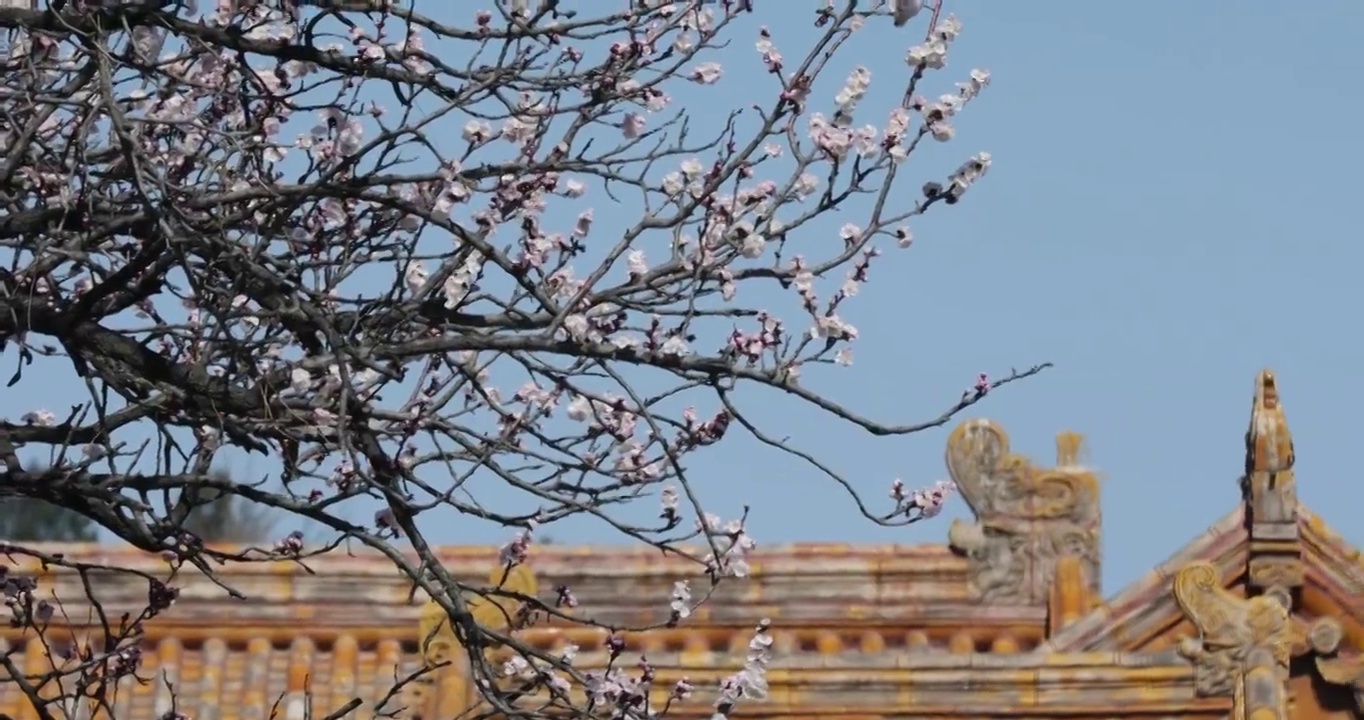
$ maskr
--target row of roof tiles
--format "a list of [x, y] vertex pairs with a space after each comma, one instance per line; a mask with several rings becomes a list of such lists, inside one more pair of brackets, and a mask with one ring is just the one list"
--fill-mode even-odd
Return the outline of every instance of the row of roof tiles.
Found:
[[[229, 720], [275, 716], [290, 720], [321, 716], [357, 697], [365, 703], [368, 715], [396, 710], [411, 698], [394, 690], [394, 683], [419, 671], [415, 643], [389, 638], [366, 644], [347, 634], [323, 646], [302, 637], [285, 646], [259, 637], [242, 644], [213, 637], [202, 643], [185, 644], [172, 637], [148, 645], [141, 654], [140, 679], [126, 675], [110, 693], [114, 718], [159, 717], [174, 709], [200, 720]], [[775, 686], [793, 688], [818, 685], [836, 689], [839, 673], [854, 672], [863, 686], [875, 686], [882, 674], [915, 671], [918, 681], [906, 675], [885, 675], [896, 683], [919, 682], [929, 687], [946, 682], [943, 678], [918, 675], [923, 672], [986, 671], [1001, 673], [994, 682], [1034, 684], [1080, 672], [1126, 676], [1123, 672], [1148, 670], [1148, 682], [1184, 682], [1193, 671], [1171, 653], [1153, 654], [1089, 653], [1040, 656], [1015, 652], [1000, 655], [976, 654], [974, 644], [939, 649], [925, 643], [918, 650], [888, 652], [884, 647], [865, 654], [817, 656], [799, 653], [783, 657], [772, 679]], [[649, 654], [666, 686], [683, 674], [698, 682], [714, 682], [733, 669], [742, 655], [728, 652], [696, 654], [663, 652]], [[32, 678], [54, 667], [50, 652], [61, 643], [25, 642], [0, 646]], [[34, 720], [37, 716], [15, 683], [0, 683], [0, 708], [19, 720]], [[88, 703], [67, 701], [59, 704], [68, 720], [91, 720], [100, 713]], [[606, 653], [587, 650], [576, 661], [584, 668], [606, 664]], [[991, 680], [989, 676], [973, 675], [980, 682]], [[58, 659], [57, 667], [75, 667]], [[851, 676], [840, 680], [851, 687]]]

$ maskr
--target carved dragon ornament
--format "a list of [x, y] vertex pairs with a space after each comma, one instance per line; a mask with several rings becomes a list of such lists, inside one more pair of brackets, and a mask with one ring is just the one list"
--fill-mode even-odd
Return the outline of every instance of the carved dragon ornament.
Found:
[[971, 420], [957, 427], [949, 438], [946, 456], [949, 472], [977, 520], [972, 524], [957, 519], [949, 530], [949, 545], [971, 561], [971, 583], [984, 603], [1012, 605], [1045, 603], [1058, 558], [1069, 556], [1079, 557], [1087, 580], [1097, 594], [1099, 577], [1099, 522], [1098, 481], [1094, 473], [1077, 465], [1081, 436], [1065, 432], [1058, 437], [1058, 468], [1039, 468], [1025, 458], [1011, 453], [1007, 433], [990, 420]]
[[1287, 681], [1294, 640], [1294, 632], [1287, 607], [1288, 597], [1280, 592], [1243, 599], [1224, 589], [1220, 571], [1211, 563], [1199, 562], [1185, 567], [1176, 574], [1173, 584], [1174, 598], [1185, 614], [1200, 632], [1201, 638], [1183, 638], [1178, 647], [1179, 653], [1194, 663], [1196, 689], [1201, 696], [1233, 696], [1232, 718], [1251, 720], [1287, 720]]

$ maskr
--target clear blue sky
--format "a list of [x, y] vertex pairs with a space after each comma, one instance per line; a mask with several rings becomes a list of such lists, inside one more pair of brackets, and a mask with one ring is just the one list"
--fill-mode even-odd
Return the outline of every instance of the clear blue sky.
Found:
[[[1300, 496], [1350, 539], [1364, 545], [1351, 509], [1364, 505], [1364, 484], [1345, 477], [1356, 466], [1364, 343], [1344, 318], [1364, 301], [1364, 287], [1354, 280], [1364, 256], [1354, 222], [1360, 184], [1351, 168], [1364, 161], [1364, 140], [1352, 126], [1364, 112], [1364, 60], [1357, 49], [1364, 34], [1364, 4], [1357, 2], [1042, 2], [958, 0], [947, 3], [966, 27], [929, 96], [946, 91], [973, 67], [989, 68], [994, 82], [957, 122], [958, 139], [912, 161], [905, 203], [924, 180], [939, 179], [978, 149], [994, 154], [992, 172], [961, 203], [917, 222], [913, 249], [889, 253], [845, 316], [861, 329], [854, 368], [823, 378], [821, 387], [848, 406], [889, 423], [933, 418], [983, 371], [996, 375], [1047, 360], [1057, 366], [1037, 378], [1003, 389], [962, 417], [995, 418], [1012, 433], [1015, 449], [1050, 464], [1056, 431], [1073, 428], [1089, 437], [1090, 463], [1103, 471], [1105, 592], [1114, 593], [1234, 507], [1254, 376], [1263, 366], [1276, 369], [1297, 447]], [[691, 467], [715, 512], [730, 518], [744, 501], [753, 503], [752, 532], [762, 545], [794, 541], [944, 543], [951, 518], [967, 512], [957, 500], [939, 520], [891, 531], [861, 521], [845, 495], [812, 472], [735, 437], [699, 457]], [[873, 438], [810, 410], [775, 400], [749, 410], [837, 467], [877, 502], [894, 476], [919, 486], [947, 476], [941, 455], [949, 427], [903, 438]], [[926, 13], [905, 32], [878, 18], [843, 56], [836, 81], [856, 62], [869, 66], [884, 104], [907, 72], [903, 52], [923, 31]], [[772, 28], [789, 59], [809, 33], [811, 0], [757, 0], [759, 20]], [[758, 81], [750, 32], [722, 55], [730, 74], [709, 101], [749, 104]], [[425, 526], [437, 541], [498, 543], [508, 534], [448, 517]], [[13, 418], [44, 403], [60, 411], [47, 381], [5, 390]], [[583, 524], [548, 530], [560, 542], [619, 542], [605, 527]], [[433, 11], [445, 21], [469, 23], [470, 9]], [[260, 473], [260, 460], [234, 463], [235, 469]], [[834, 217], [822, 226], [832, 235], [845, 220]]]

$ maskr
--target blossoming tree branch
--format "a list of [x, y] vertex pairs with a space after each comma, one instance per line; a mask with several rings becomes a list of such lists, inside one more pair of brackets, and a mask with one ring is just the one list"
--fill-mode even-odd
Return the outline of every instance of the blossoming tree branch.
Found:
[[[200, 10], [192, 0], [71, 1], [44, 9], [0, 7], [9, 41], [0, 71], [0, 327], [5, 379], [20, 390], [43, 384], [46, 406], [15, 408], [0, 426], [1, 497], [39, 498], [90, 518], [110, 537], [165, 558], [165, 575], [138, 573], [150, 587], [148, 607], [105, 629], [105, 642], [55, 672], [77, 694], [111, 704], [109, 677], [139, 672], [138, 639], [154, 616], [170, 611], [183, 572], [217, 577], [223, 564], [308, 559], [364, 546], [380, 553], [446, 612], [491, 711], [511, 716], [653, 717], [668, 709], [650, 704], [648, 663], [580, 670], [570, 657], [519, 645], [512, 628], [483, 625], [469, 609], [479, 594], [517, 603], [517, 617], [592, 624], [567, 587], [546, 598], [456, 581], [431, 550], [433, 527], [478, 520], [498, 529], [505, 569], [524, 563], [539, 529], [580, 517], [695, 565], [658, 604], [655, 625], [613, 631], [614, 635], [681, 623], [723, 582], [742, 582], [754, 544], [746, 525], [761, 505], [714, 517], [688, 466], [738, 436], [798, 460], [854, 496], [849, 506], [875, 524], [903, 525], [936, 515], [952, 487], [881, 486], [869, 496], [833, 469], [838, 460], [796, 447], [754, 418], [748, 400], [761, 390], [806, 404], [816, 416], [882, 437], [938, 427], [997, 388], [1047, 367], [966, 378], [923, 416], [873, 419], [821, 389], [811, 372], [852, 372], [859, 289], [877, 276], [878, 259], [910, 247], [915, 217], [955, 206], [992, 166], [989, 153], [964, 150], [951, 165], [907, 162], [921, 146], [954, 140], [953, 122], [989, 86], [990, 74], [946, 65], [961, 23], [937, 6], [832, 0], [809, 15], [810, 39], [791, 44], [761, 22], [761, 1], [514, 2], [424, 15], [403, 4], [221, 2]], [[195, 506], [232, 495], [323, 529], [318, 543], [295, 531], [271, 547], [225, 549], [204, 543], [184, 526]], [[764, 691], [768, 625], [758, 628], [745, 670], [705, 695], [721, 714]], [[44, 634], [62, 608], [30, 579], [10, 578], [4, 588], [16, 624]], [[864, 34], [893, 15], [906, 62], [873, 72]], [[212, 472], [230, 458], [253, 457], [272, 468], [265, 479]], [[90, 566], [10, 542], [5, 552], [86, 573]], [[43, 678], [26, 676], [6, 654], [0, 660], [38, 703]], [[495, 644], [516, 651], [503, 667], [489, 663], [483, 649]], [[742, 93], [719, 91], [733, 72], [748, 76]]]

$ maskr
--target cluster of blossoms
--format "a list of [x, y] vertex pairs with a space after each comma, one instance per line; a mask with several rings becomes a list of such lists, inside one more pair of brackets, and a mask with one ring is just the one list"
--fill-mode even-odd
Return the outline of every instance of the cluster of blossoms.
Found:
[[[22, 628], [29, 643], [35, 643], [42, 647], [50, 664], [50, 677], [61, 679], [63, 696], [95, 698], [104, 688], [125, 678], [135, 677], [142, 665], [142, 649], [145, 639], [144, 622], [166, 611], [178, 597], [179, 590], [155, 579], [149, 579], [147, 603], [140, 613], [124, 613], [116, 623], [105, 626], [99, 642], [73, 635], [65, 626], [71, 622], [61, 598], [48, 591], [48, 597], [41, 597], [37, 580], [33, 576], [12, 574], [10, 565], [0, 562], [0, 596], [9, 612], [11, 628]], [[61, 554], [40, 559], [45, 571], [61, 567], [68, 570], [72, 568]], [[12, 559], [17, 555], [28, 555], [30, 551], [22, 547], [6, 542], [0, 544], [0, 552]], [[93, 586], [86, 583], [86, 602], [98, 602], [92, 592]], [[118, 568], [103, 568], [106, 573], [133, 575]]]
[[39, 599], [34, 595], [38, 584], [30, 577], [13, 577], [8, 575], [8, 566], [0, 564], [0, 593], [3, 597], [4, 603], [11, 614], [10, 623], [12, 627], [22, 627], [32, 624], [45, 624], [51, 621], [55, 608], [47, 599]]
[[[657, 669], [642, 655], [631, 670], [614, 666], [614, 662], [623, 652], [626, 643], [617, 635], [611, 635], [604, 644], [612, 663], [610, 668], [584, 672], [585, 689], [592, 707], [615, 717], [648, 717], [660, 714], [661, 710], [651, 706], [650, 693], [656, 681]], [[717, 719], [726, 717], [742, 699], [761, 700], [767, 698], [768, 686], [767, 674], [772, 658], [771, 620], [763, 619], [755, 630], [741, 669], [721, 680], [714, 703]], [[503, 673], [535, 684], [547, 684], [555, 691], [566, 693], [568, 686], [555, 680], [558, 676], [543, 666], [518, 658], [505, 663]], [[691, 698], [696, 689], [688, 678], [684, 677], [674, 682], [666, 698], [667, 705]], [[570, 665], [578, 648], [571, 646], [557, 659], [565, 665]]]
[[677, 489], [672, 486], [664, 486], [660, 493], [660, 497], [661, 511], [659, 517], [667, 522], [667, 526], [670, 530], [680, 521], [680, 498]]
[[773, 639], [770, 633], [771, 621], [764, 618], [757, 627], [750, 642], [742, 669], [722, 680], [719, 695], [715, 703], [718, 718], [727, 717], [740, 699], [752, 699], [761, 700], [767, 697], [768, 689], [767, 672], [772, 656], [771, 650]]
[[[344, 539], [389, 551], [400, 540], [422, 549], [427, 518], [441, 512], [518, 529], [498, 552], [503, 567], [527, 564], [538, 529], [559, 520], [595, 516], [659, 548], [699, 547], [695, 578], [676, 579], [656, 624], [685, 623], [719, 583], [748, 577], [755, 547], [747, 512], [728, 522], [706, 512], [688, 473], [755, 426], [736, 386], [774, 388], [831, 417], [889, 435], [913, 431], [873, 424], [810, 388], [809, 367], [853, 365], [855, 347], [876, 326], [858, 311], [887, 243], [911, 248], [915, 218], [959, 201], [991, 168], [988, 152], [942, 167], [907, 204], [894, 184], [920, 142], [956, 140], [955, 123], [991, 83], [988, 71], [974, 69], [935, 101], [925, 78], [944, 67], [962, 24], [946, 15], [896, 71], [854, 63], [845, 78], [825, 78], [826, 52], [853, 49], [867, 16], [854, 1], [817, 10], [814, 43], [789, 61], [771, 28], [759, 28], [750, 57], [766, 84], [743, 90], [758, 112], [715, 122], [686, 108], [715, 97], [739, 76], [714, 59], [752, 2], [639, 2], [598, 16], [517, 0], [474, 13], [470, 30], [456, 30], [412, 12], [335, 10], [318, 34], [299, 8], [222, 1], [192, 22], [160, 22], [183, 7], [129, 15], [95, 30], [19, 33], [0, 66], [0, 95], [40, 99], [0, 112], [0, 145], [11, 149], [16, 232], [33, 239], [0, 276], [0, 336], [20, 346], [26, 359], [65, 356], [90, 392], [67, 417], [39, 409], [2, 428], [22, 445], [48, 445], [73, 493], [151, 486], [182, 499], [160, 509], [115, 492], [117, 534], [179, 566], [205, 557], [233, 561], [173, 521], [207, 468], [234, 450], [269, 456], [282, 470], [280, 488], [237, 484], [236, 495], [298, 515], [322, 519]], [[516, 656], [496, 668], [510, 688], [544, 688], [563, 703], [585, 688], [590, 713], [635, 719], [664, 713], [649, 706], [658, 671], [645, 657], [625, 659], [623, 637], [611, 636], [606, 669], [578, 670], [573, 649]], [[766, 620], [757, 629], [742, 668], [718, 687], [717, 714], [766, 695], [773, 635]], [[894, 527], [938, 515], [954, 489], [949, 482], [914, 491], [895, 481], [892, 514], [871, 519]], [[5, 601], [22, 623], [47, 622], [54, 607], [6, 580]], [[319, 543], [295, 530], [257, 552], [266, 559], [298, 559]], [[566, 584], [538, 609], [569, 622], [579, 601]], [[94, 88], [77, 73], [93, 61], [127, 81]], [[488, 482], [499, 482], [530, 505], [470, 497]], [[177, 591], [163, 583], [148, 593], [151, 615], [169, 609]], [[150, 459], [138, 450], [152, 434], [181, 451]], [[659, 501], [657, 518], [615, 512], [643, 499]], [[958, 410], [996, 388], [983, 374]], [[136, 647], [116, 657], [116, 675], [137, 667]], [[695, 691], [683, 677], [666, 694], [671, 704]], [[868, 114], [885, 87], [897, 106]]]
[[512, 539], [499, 550], [499, 560], [502, 565], [506, 566], [524, 564], [527, 560], [530, 547], [533, 541], [533, 529], [528, 529], [515, 534]]
[[[644, 715], [648, 713], [650, 702], [649, 694], [656, 676], [656, 669], [644, 656], [635, 663], [634, 673], [617, 667], [585, 674], [585, 689], [594, 707], [605, 709], [612, 717], [627, 717], [637, 714]], [[614, 636], [607, 641], [607, 648], [614, 656], [618, 656], [623, 644], [618, 637]]]
[[697, 528], [715, 544], [716, 551], [709, 554], [705, 559], [707, 573], [713, 578], [731, 577], [742, 578], [749, 576], [749, 559], [752, 551], [756, 549], [756, 543], [746, 530], [747, 508], [744, 517], [725, 522], [711, 514], [707, 513], [697, 520]]
[[691, 593], [690, 584], [685, 580], [675, 581], [670, 597], [670, 608], [669, 625], [675, 625], [691, 615], [693, 598]]
[[950, 481], [939, 481], [926, 488], [909, 491], [898, 477], [892, 483], [889, 495], [896, 503], [894, 514], [908, 517], [914, 520], [929, 519], [937, 516], [942, 510], [945, 503], [956, 489], [955, 484]]
[[[504, 662], [501, 670], [503, 678], [512, 680], [514, 688], [525, 688], [544, 687], [560, 697], [566, 696], [573, 689], [573, 683], [548, 662], [533, 658], [517, 655]], [[564, 649], [558, 661], [565, 665], [571, 665], [573, 658], [577, 651], [577, 647], [570, 644]]]

